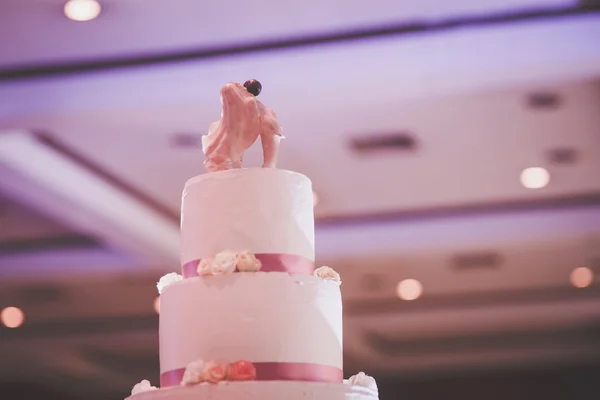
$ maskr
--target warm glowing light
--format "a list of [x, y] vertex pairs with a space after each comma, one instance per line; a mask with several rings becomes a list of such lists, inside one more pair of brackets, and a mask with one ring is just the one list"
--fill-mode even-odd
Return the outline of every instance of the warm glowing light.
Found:
[[316, 207], [317, 206], [319, 202], [319, 198], [316, 192], [314, 190], [313, 192], [313, 207]]
[[422, 295], [423, 289], [422, 284], [418, 280], [412, 279], [406, 279], [398, 283], [396, 291], [398, 296], [399, 297], [404, 300], [414, 300], [418, 298]]
[[575, 287], [580, 288], [584, 288], [589, 286], [592, 284], [594, 276], [593, 272], [590, 268], [584, 267], [579, 267], [574, 269], [571, 273], [570, 278], [571, 282]]
[[5, 307], [0, 314], [0, 319], [5, 326], [9, 328], [16, 328], [22, 325], [24, 321], [24, 314], [22, 310], [16, 307]]
[[67, 17], [72, 20], [81, 22], [85, 21], [89, 21], [94, 19], [100, 15], [101, 9], [101, 5], [95, 0], [68, 0], [64, 7], [64, 12]]
[[539, 189], [547, 186], [550, 180], [550, 176], [549, 172], [545, 168], [539, 167], [530, 167], [532, 168], [527, 168], [522, 171], [520, 176], [520, 180], [523, 186], [530, 189]]
[[154, 309], [157, 314], [160, 314], [160, 296], [157, 296], [154, 300], [153, 307], [154, 305]]

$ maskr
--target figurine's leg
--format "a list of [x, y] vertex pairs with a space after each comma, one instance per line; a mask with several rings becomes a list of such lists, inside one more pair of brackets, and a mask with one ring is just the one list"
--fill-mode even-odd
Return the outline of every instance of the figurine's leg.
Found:
[[261, 135], [261, 142], [263, 150], [263, 158], [264, 156], [263, 168], [275, 168], [277, 161], [281, 136], [270, 134]]

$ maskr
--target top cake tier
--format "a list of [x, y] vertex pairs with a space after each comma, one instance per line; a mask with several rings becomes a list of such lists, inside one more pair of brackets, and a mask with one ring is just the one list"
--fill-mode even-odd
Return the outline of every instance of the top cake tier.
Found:
[[195, 177], [186, 182], [182, 197], [181, 228], [181, 262], [184, 277], [194, 276], [200, 260], [213, 257], [224, 250], [245, 251], [255, 254], [262, 264], [262, 271], [283, 271], [294, 273], [312, 274], [314, 267], [314, 222], [312, 185], [310, 179], [299, 173], [273, 168], [249, 168], [213, 172]]

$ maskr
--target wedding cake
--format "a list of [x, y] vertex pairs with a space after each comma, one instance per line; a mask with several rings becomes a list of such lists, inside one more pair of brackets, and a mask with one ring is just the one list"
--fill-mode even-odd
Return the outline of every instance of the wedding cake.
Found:
[[[305, 400], [378, 400], [376, 380], [362, 372], [345, 380], [343, 375], [342, 352], [342, 304], [339, 275], [330, 267], [315, 268], [313, 197], [311, 181], [305, 175], [275, 168], [282, 132], [274, 112], [256, 99], [261, 90], [260, 82], [253, 80], [244, 83], [228, 83], [221, 90], [222, 115], [220, 120], [212, 124], [202, 142], [206, 168], [209, 172], [188, 180], [183, 190], [181, 214], [181, 274], [171, 273], [161, 278], [157, 285], [160, 295], [160, 389], [145, 380], [135, 385], [129, 400], [181, 400]], [[242, 168], [242, 153], [261, 136], [264, 158], [263, 168]]]

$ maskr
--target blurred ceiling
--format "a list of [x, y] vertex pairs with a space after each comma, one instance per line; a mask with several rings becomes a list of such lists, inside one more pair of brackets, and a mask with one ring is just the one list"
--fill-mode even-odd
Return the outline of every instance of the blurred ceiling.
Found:
[[[437, 0], [396, 2], [388, 0], [377, 0], [368, 4], [356, 1], [345, 2], [343, 7], [333, 1], [308, 0], [296, 5], [266, 0], [250, 3], [233, 0], [226, 0], [213, 4], [183, 0], [131, 0], [126, 2], [111, 0], [101, 2], [104, 10], [100, 18], [84, 24], [68, 21], [62, 14], [63, 0], [9, 0], [3, 2], [0, 29], [0, 37], [19, 37], [17, 41], [2, 41], [0, 48], [3, 66], [17, 66], [169, 53], [202, 48], [226, 47], [325, 35], [406, 24], [434, 25], [447, 20], [468, 20], [500, 15], [504, 16], [541, 13], [558, 14], [577, 12], [584, 7], [581, 2], [570, 0], [488, 0], [482, 1], [466, 0], [450, 3]], [[44, 27], [38, 30], [30, 27]]]
[[[600, 15], [592, 2], [550, 1], [427, 1], [359, 3], [305, 2], [300, 5], [225, 1], [210, 7], [191, 0], [103, 2], [105, 12], [96, 20], [81, 24], [64, 19], [60, 0], [2, 1], [0, 16], [0, 307], [16, 305], [24, 310], [27, 322], [19, 329], [0, 328], [3, 377], [27, 380], [34, 370], [43, 381], [84, 394], [91, 390], [125, 394], [132, 384], [144, 378], [158, 379], [156, 314], [153, 309], [156, 280], [164, 273], [178, 270], [178, 222], [181, 190], [186, 179], [203, 172], [199, 138], [220, 114], [218, 91], [224, 82], [255, 77], [264, 84], [261, 100], [276, 110], [286, 133], [279, 166], [309, 175], [317, 195], [317, 262], [335, 267], [342, 274], [345, 303], [345, 361], [349, 372], [359, 367], [376, 373], [411, 373], [531, 363], [565, 362], [599, 358], [600, 293], [597, 285], [578, 290], [568, 281], [573, 268], [585, 266], [600, 274], [600, 47]], [[526, 167], [545, 167], [550, 173], [550, 185], [539, 190], [524, 189], [518, 178]], [[424, 297], [414, 302], [399, 302], [395, 292], [397, 282], [408, 277], [423, 282]], [[252, 149], [245, 158], [248, 165], [260, 165], [260, 149]]]

